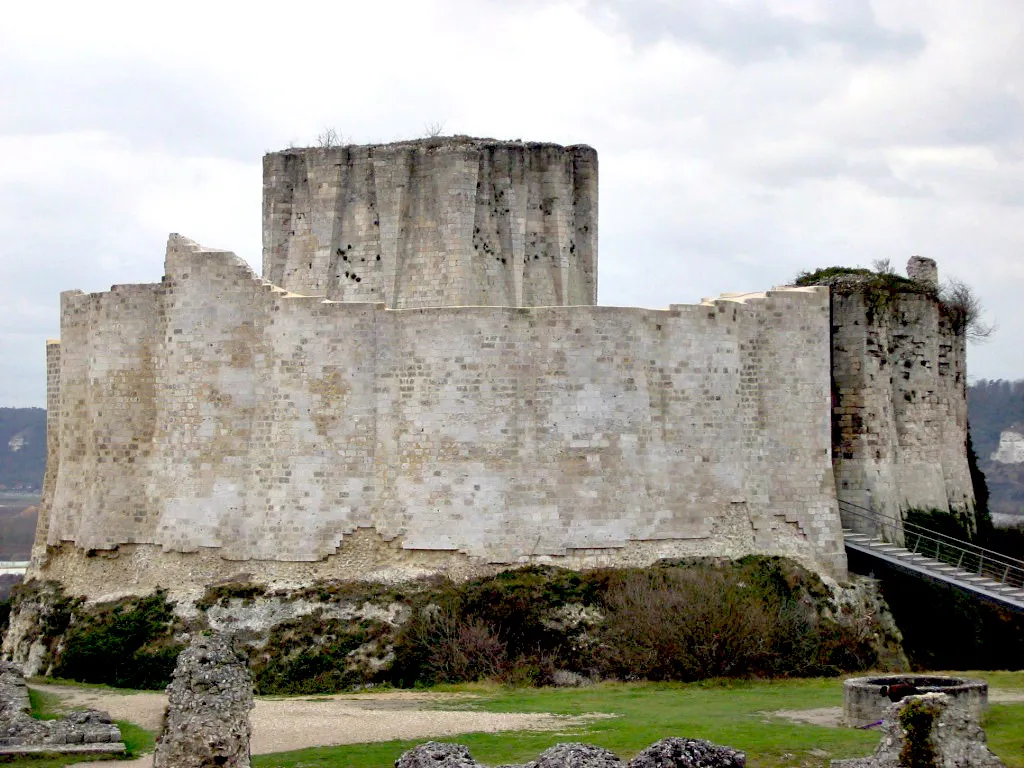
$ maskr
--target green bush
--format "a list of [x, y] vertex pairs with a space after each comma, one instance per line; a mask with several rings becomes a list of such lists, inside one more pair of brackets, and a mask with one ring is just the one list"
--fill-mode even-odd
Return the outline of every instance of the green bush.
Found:
[[321, 611], [278, 624], [271, 631], [266, 643], [250, 650], [254, 687], [257, 694], [296, 694], [329, 693], [369, 682], [373, 676], [373, 670], [363, 661], [354, 657], [353, 652], [368, 642], [383, 637], [386, 632], [386, 625], [372, 620], [348, 622], [333, 618], [324, 618]]
[[[821, 580], [789, 560], [767, 557], [749, 557], [729, 564], [703, 560], [679, 561], [645, 569], [600, 569], [586, 572], [530, 567], [460, 584], [448, 582], [418, 597], [411, 616], [396, 636], [389, 680], [400, 686], [497, 678], [513, 684], [549, 684], [559, 669], [588, 677], [660, 680], [694, 680], [719, 676], [774, 676], [831, 674], [868, 668], [878, 662], [870, 629], [844, 617], [830, 618], [824, 609], [829, 592]], [[588, 607], [598, 620], [577, 625], [557, 619], [562, 610], [573, 605]]]
[[866, 637], [858, 638], [851, 628], [819, 615], [824, 586], [815, 577], [779, 559], [757, 557], [718, 567], [707, 565], [620, 571], [610, 582], [603, 601], [608, 614], [599, 631], [599, 641], [592, 655], [592, 663], [599, 676], [632, 679], [693, 681], [710, 677], [780, 676], [836, 674], [846, 669], [863, 669], [878, 661]]
[[52, 670], [54, 676], [86, 682], [108, 684], [113, 686], [146, 689], [158, 689], [167, 685], [183, 645], [174, 641], [176, 620], [165, 591], [159, 590], [154, 594], [139, 598], [130, 598], [89, 608], [78, 608], [64, 635], [63, 644]]

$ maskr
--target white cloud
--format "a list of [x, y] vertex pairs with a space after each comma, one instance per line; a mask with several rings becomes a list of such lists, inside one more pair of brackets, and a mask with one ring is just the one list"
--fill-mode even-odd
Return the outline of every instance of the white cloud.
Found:
[[260, 154], [289, 144], [309, 144], [328, 125], [356, 142], [384, 141], [422, 134], [427, 123], [443, 120], [446, 132], [593, 144], [601, 157], [601, 302], [654, 307], [785, 282], [802, 269], [891, 258], [898, 265], [915, 252], [938, 259], [941, 271], [972, 283], [1001, 329], [989, 344], [971, 351], [972, 376], [1024, 378], [1024, 348], [1014, 340], [1024, 321], [1024, 233], [1019, 226], [1024, 198], [1024, 7], [1016, 0], [843, 0], [695, 0], [691, 2], [604, 0], [298, 2], [279, 9], [185, 0], [168, 6], [98, 1], [94, 3], [17, 4], [6, 10], [0, 37], [0, 296], [7, 309], [0, 331], [7, 371], [0, 404], [43, 404], [43, 338], [58, 335], [57, 298], [61, 289], [105, 290], [113, 283], [159, 281], [165, 237], [171, 230], [235, 252], [260, 268]]

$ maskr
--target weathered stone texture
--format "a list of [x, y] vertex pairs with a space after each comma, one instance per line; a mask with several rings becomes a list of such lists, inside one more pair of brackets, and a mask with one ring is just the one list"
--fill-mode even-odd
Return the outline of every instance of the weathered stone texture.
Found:
[[[943, 509], [969, 514], [973, 520], [974, 493], [966, 458], [967, 424], [965, 342], [963, 334], [955, 331], [940, 301], [930, 293], [898, 292], [880, 299], [858, 288], [832, 287], [832, 324], [835, 439], [833, 445], [836, 483], [839, 499], [895, 517], [911, 508]], [[864, 519], [844, 513], [844, 526], [866, 531]]]
[[426, 742], [415, 747], [402, 754], [394, 764], [395, 768], [479, 768], [479, 763], [472, 757], [468, 748], [460, 744], [440, 742]]
[[[669, 737], [656, 742], [638, 754], [627, 764], [607, 749], [586, 743], [558, 743], [546, 750], [535, 760], [525, 764], [501, 766], [497, 768], [745, 768], [745, 754], [729, 747], [720, 746], [703, 740]], [[395, 768], [482, 768], [465, 746], [453, 743], [426, 742], [404, 753], [395, 763]]]
[[[79, 594], [103, 594], [116, 556], [119, 588], [151, 589], [159, 584], [201, 585], [238, 571], [235, 561], [259, 561], [258, 579], [405, 578], [443, 569], [457, 576], [519, 562], [552, 562], [571, 566], [644, 565], [666, 556], [778, 554], [840, 578], [847, 569], [836, 497], [890, 513], [913, 507], [974, 508], [965, 449], [966, 411], [963, 340], [933, 295], [901, 294], [882, 310], [854, 292], [786, 288], [655, 310], [596, 307], [597, 157], [591, 148], [452, 137], [381, 145], [285, 151], [264, 159], [264, 278], [236, 257], [171, 235], [161, 284], [116, 286], [108, 293], [62, 295], [62, 340], [48, 344], [49, 459], [30, 577], [55, 578]], [[917, 258], [910, 271], [931, 281], [934, 262]]]
[[86, 744], [103, 745], [100, 749], [105, 752], [117, 753], [125, 751], [119, 729], [105, 712], [91, 709], [71, 713], [65, 717], [53, 720], [37, 720], [32, 717], [28, 689], [20, 669], [16, 665], [0, 660], [0, 754], [25, 751], [33, 747], [46, 747], [52, 751], [59, 752], [68, 745], [78, 746]]
[[296, 150], [268, 154], [264, 159], [264, 277], [294, 292], [337, 300], [383, 302], [390, 308], [449, 306], [534, 306], [595, 304], [596, 300], [597, 234], [597, 154], [591, 147], [448, 137], [391, 144]]
[[608, 750], [597, 746], [583, 743], [559, 743], [546, 750], [534, 761], [528, 764], [527, 768], [625, 768], [625, 765], [615, 754]]
[[235, 653], [223, 637], [199, 635], [179, 656], [171, 684], [167, 687], [168, 707], [163, 730], [159, 735], [154, 753], [154, 768], [248, 768], [250, 761], [249, 747], [251, 732], [249, 712], [254, 707], [251, 678], [245, 660]]
[[745, 753], [732, 748], [718, 745], [704, 740], [669, 737], [656, 742], [636, 755], [628, 764], [628, 768], [744, 768], [746, 761]]
[[966, 709], [954, 705], [947, 695], [939, 693], [927, 693], [920, 696], [911, 696], [889, 706], [883, 719], [881, 740], [873, 755], [861, 758], [831, 761], [832, 768], [902, 768], [906, 766], [927, 766], [937, 768], [1004, 768], [1003, 762], [988, 749], [984, 732], [977, 720]]
[[825, 288], [783, 289], [661, 311], [599, 307], [385, 309], [382, 305], [327, 301], [286, 293], [259, 279], [237, 258], [172, 235], [161, 285], [117, 287], [107, 294], [64, 293], [59, 385], [59, 471], [45, 515], [47, 546], [72, 543], [80, 552], [150, 544], [170, 553], [213, 549], [228, 560], [317, 561], [344, 552], [343, 541], [364, 529], [406, 550], [458, 554], [480, 564], [570, 560], [577, 565], [615, 563], [629, 549], [645, 560], [693, 554], [736, 556], [753, 552], [789, 555], [817, 570], [843, 575], [845, 564], [829, 459], [828, 296]]

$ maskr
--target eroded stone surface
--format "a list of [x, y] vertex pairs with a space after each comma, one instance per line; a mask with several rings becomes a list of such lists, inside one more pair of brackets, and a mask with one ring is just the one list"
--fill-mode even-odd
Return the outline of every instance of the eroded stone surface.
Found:
[[58, 751], [65, 745], [98, 744], [109, 745], [111, 751], [123, 751], [120, 732], [107, 713], [92, 709], [74, 712], [61, 719], [53, 720], [37, 720], [32, 717], [27, 685], [19, 669], [11, 663], [0, 661], [0, 752], [13, 748], [42, 746], [53, 747], [53, 751]]
[[[910, 506], [970, 513], [975, 502], [966, 461], [965, 344], [931, 290], [899, 292], [879, 304], [857, 293], [813, 287], [740, 294], [659, 310], [595, 306], [597, 260], [597, 157], [592, 148], [453, 137], [362, 147], [334, 147], [269, 154], [264, 161], [264, 273], [261, 279], [238, 257], [171, 235], [162, 282], [61, 296], [62, 340], [47, 343], [48, 461], [30, 577], [59, 579], [72, 593], [93, 596], [97, 582], [145, 592], [162, 583], [202, 585], [245, 560], [260, 577], [414, 578], [425, 572], [455, 573], [538, 561], [576, 567], [647, 565], [663, 557], [784, 555], [841, 580], [847, 571], [836, 497], [886, 513]], [[935, 264], [916, 258], [908, 269], [929, 284]], [[833, 399], [837, 444], [831, 444]]]
[[613, 753], [606, 749], [585, 743], [561, 743], [555, 745], [542, 753], [537, 760], [528, 764], [527, 768], [625, 768], [625, 764]]
[[436, 742], [431, 741], [417, 746], [403, 754], [394, 764], [396, 768], [480, 768], [479, 763], [472, 758], [468, 748], [460, 744]]
[[928, 693], [918, 696], [910, 696], [888, 707], [883, 720], [881, 740], [873, 755], [861, 758], [831, 761], [832, 768], [899, 768], [908, 764], [941, 768], [1005, 768], [1001, 760], [988, 749], [984, 732], [976, 719], [965, 709], [955, 705], [948, 695], [937, 693]]
[[[32, 575], [58, 577], [72, 593], [81, 594], [74, 569], [124, 574], [121, 560], [148, 546], [154, 571], [133, 573], [133, 584], [175, 583], [174, 562], [198, 581], [204, 553], [263, 574], [284, 562], [363, 578], [384, 564], [410, 579], [428, 552], [439, 570], [460, 559], [481, 565], [547, 562], [571, 566], [646, 565], [664, 557], [770, 555], [790, 556], [817, 572], [843, 577], [846, 563], [829, 458], [829, 317], [827, 288], [788, 288], [657, 310], [604, 307], [441, 307], [407, 310], [287, 294], [257, 277], [235, 256], [171, 236], [162, 284], [119, 286], [109, 293], [62, 295], [62, 341], [51, 353], [56, 373], [55, 477], [44, 493]], [[99, 552], [68, 571], [61, 568], [65, 554]]]
[[454, 136], [372, 145], [287, 150], [264, 156], [264, 277], [289, 291], [343, 301], [383, 302], [390, 308], [454, 306], [562, 306], [596, 304], [598, 154], [590, 147]]
[[231, 647], [228, 639], [218, 636], [199, 635], [179, 656], [171, 683], [168, 687], [168, 708], [163, 730], [158, 738], [154, 755], [154, 768], [248, 768], [250, 764], [250, 744], [251, 730], [249, 711], [254, 707], [251, 678], [246, 663]]
[[745, 754], [730, 747], [720, 746], [704, 740], [669, 737], [655, 743], [635, 756], [628, 764], [628, 768], [745, 768]]

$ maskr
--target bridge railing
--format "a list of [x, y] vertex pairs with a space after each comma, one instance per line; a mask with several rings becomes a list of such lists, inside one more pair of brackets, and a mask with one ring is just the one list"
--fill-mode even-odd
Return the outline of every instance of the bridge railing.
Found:
[[[883, 540], [899, 544], [910, 552], [938, 560], [944, 563], [1012, 587], [1024, 588], [1024, 562], [1008, 556], [898, 518], [868, 509], [840, 499], [839, 505], [843, 513], [869, 521], [880, 532]], [[903, 530], [902, 542], [894, 541], [890, 532]]]

